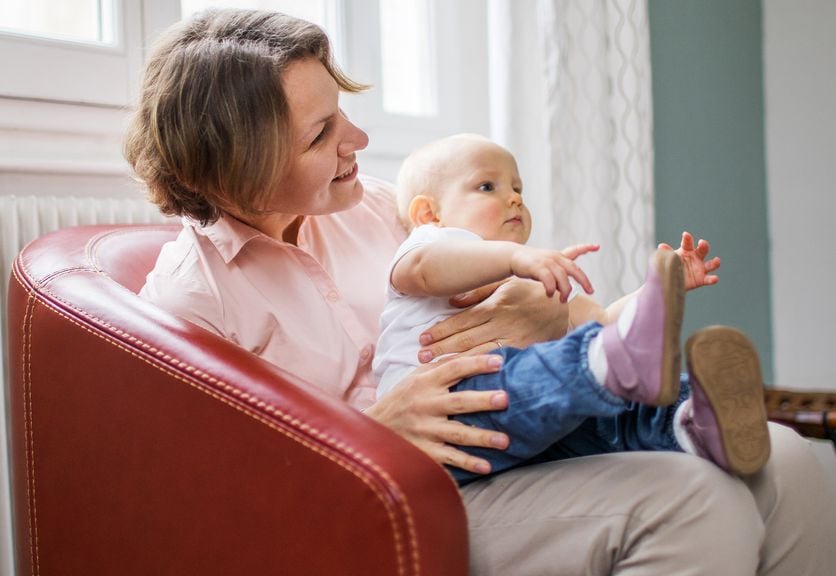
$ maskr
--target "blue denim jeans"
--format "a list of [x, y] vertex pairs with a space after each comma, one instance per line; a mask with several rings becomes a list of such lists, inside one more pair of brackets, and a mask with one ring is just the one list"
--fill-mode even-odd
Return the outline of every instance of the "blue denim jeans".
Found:
[[[510, 398], [507, 410], [456, 415], [451, 418], [468, 425], [506, 432], [510, 438], [510, 446], [505, 451], [478, 447], [462, 447], [464, 451], [488, 460], [496, 473], [525, 464], [603, 453], [642, 450], [682, 451], [673, 434], [672, 422], [677, 406], [689, 395], [687, 376], [683, 375], [681, 397], [670, 407], [651, 407], [628, 402], [614, 395], [596, 382], [589, 368], [587, 351], [591, 340], [603, 329], [599, 323], [588, 323], [572, 331], [560, 340], [535, 344], [525, 349], [501, 348], [495, 352], [504, 356], [504, 364], [500, 372], [475, 376], [459, 382], [452, 390], [505, 390]], [[455, 479], [462, 485], [485, 476], [449, 467]]]

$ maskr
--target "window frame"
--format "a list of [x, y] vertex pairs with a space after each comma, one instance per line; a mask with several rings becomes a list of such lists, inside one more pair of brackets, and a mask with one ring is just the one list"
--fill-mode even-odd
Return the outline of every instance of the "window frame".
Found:
[[342, 33], [346, 58], [342, 64], [348, 73], [358, 80], [372, 85], [372, 91], [358, 96], [345, 96], [343, 100], [346, 111], [358, 125], [370, 134], [370, 142], [366, 154], [398, 161], [421, 144], [457, 132], [477, 132], [487, 135], [489, 131], [487, 44], [487, 7], [481, 0], [436, 1], [433, 12], [435, 68], [438, 109], [437, 115], [417, 117], [390, 113], [384, 110], [382, 92], [382, 62], [380, 56], [380, 31], [379, 4], [377, 0], [342, 0], [344, 19]]
[[0, 30], [0, 52], [5, 56], [0, 62], [0, 75], [4, 80], [0, 87], [0, 97], [102, 106], [120, 107], [129, 105], [136, 93], [135, 82], [142, 65], [142, 0], [114, 0], [114, 45], [109, 45], [47, 37]]

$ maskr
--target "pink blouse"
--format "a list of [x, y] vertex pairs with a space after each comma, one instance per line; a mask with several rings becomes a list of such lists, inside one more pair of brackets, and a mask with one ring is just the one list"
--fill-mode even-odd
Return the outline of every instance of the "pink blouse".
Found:
[[184, 218], [183, 229], [176, 240], [165, 245], [140, 294], [157, 305], [222, 336], [284, 369], [290, 374], [344, 400], [360, 410], [374, 403], [376, 384], [371, 374], [371, 362], [379, 332], [379, 317], [384, 305], [389, 261], [406, 234], [397, 217], [392, 186], [381, 180], [362, 176], [366, 194], [357, 206], [341, 213], [306, 217], [298, 234], [298, 246], [275, 240], [226, 214], [214, 224], [204, 227]]

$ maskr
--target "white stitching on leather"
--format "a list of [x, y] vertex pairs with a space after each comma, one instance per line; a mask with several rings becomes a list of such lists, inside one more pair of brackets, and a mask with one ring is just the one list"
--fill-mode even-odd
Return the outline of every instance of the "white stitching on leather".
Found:
[[35, 576], [39, 575], [39, 561], [37, 505], [34, 461], [35, 463], [35, 454], [32, 391], [31, 360], [32, 322], [34, 314], [36, 299], [33, 294], [29, 291], [24, 318], [23, 343], [24, 377], [23, 388], [24, 437], [26, 464], [27, 492], [27, 499], [29, 523], [29, 534], [31, 573]]

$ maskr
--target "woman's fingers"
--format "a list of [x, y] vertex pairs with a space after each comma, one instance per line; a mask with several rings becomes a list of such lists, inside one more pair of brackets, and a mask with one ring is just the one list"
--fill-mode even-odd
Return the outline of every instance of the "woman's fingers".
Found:
[[438, 462], [473, 472], [484, 474], [490, 472], [490, 465], [486, 460], [469, 454], [457, 448], [458, 446], [482, 447], [502, 450], [508, 448], [509, 440], [506, 434], [469, 426], [453, 420], [447, 420], [440, 423], [428, 432], [439, 441], [428, 445], [424, 448]]
[[500, 390], [494, 391], [460, 391], [452, 392], [442, 396], [437, 396], [429, 409], [432, 413], [445, 416], [506, 409], [508, 405], [507, 393]]
[[449, 388], [464, 378], [481, 374], [496, 372], [502, 367], [503, 357], [495, 354], [486, 354], [484, 355], [466, 355], [458, 356], [444, 360], [423, 371], [420, 378], [439, 385], [445, 388]]
[[469, 454], [450, 445], [446, 444], [437, 444], [425, 450], [436, 462], [468, 471], [479, 474], [486, 474], [491, 471], [491, 467], [488, 461]]
[[504, 433], [488, 430], [481, 429], [473, 426], [469, 426], [460, 422], [452, 420], [443, 420], [430, 432], [436, 439], [447, 444], [458, 446], [480, 447], [498, 449], [506, 449], [509, 443], [508, 437]]
[[469, 350], [459, 353], [461, 355], [480, 355], [489, 354], [496, 351], [502, 347], [505, 346], [504, 339], [494, 339], [480, 344]]
[[467, 454], [456, 446], [467, 446], [504, 449], [509, 445], [508, 436], [503, 433], [466, 425], [448, 418], [453, 415], [505, 409], [508, 405], [508, 394], [503, 391], [473, 391], [469, 390], [450, 392], [449, 387], [465, 377], [499, 370], [503, 358], [495, 354], [474, 356], [458, 356], [417, 369], [389, 393], [367, 409], [365, 413], [391, 429], [427, 453], [437, 462], [477, 473], [486, 473], [491, 470], [487, 460]]
[[[491, 329], [489, 322], [493, 319], [490, 312], [471, 308], [443, 322], [447, 322], [459, 316], [467, 315], [467, 318], [462, 318], [462, 329], [450, 330], [449, 335], [443, 336], [451, 326], [443, 326], [441, 331], [442, 337], [438, 339], [434, 339], [431, 344], [425, 345], [419, 352], [419, 361], [428, 362], [434, 358], [450, 353], [466, 353], [470, 351], [481, 351], [490, 352], [490, 346], [495, 343], [491, 338], [495, 333], [495, 328]], [[433, 330], [441, 326], [437, 325]]]
[[[519, 347], [523, 347], [535, 342], [558, 338], [565, 335], [568, 318], [568, 307], [553, 298], [547, 298], [541, 283], [528, 280], [512, 279], [499, 287], [491, 297], [431, 327], [420, 336], [422, 350], [419, 354], [419, 361], [426, 362], [444, 354], [465, 352], [501, 338], [503, 344]], [[479, 351], [491, 351], [485, 347]]]
[[452, 306], [461, 308], [465, 308], [482, 301], [491, 295], [502, 284], [508, 280], [500, 280], [502, 281], [495, 282], [453, 297], [449, 301]]
[[469, 350], [480, 344], [484, 344], [486, 340], [480, 340], [472, 334], [473, 330], [491, 320], [491, 314], [489, 310], [476, 305], [450, 317], [436, 324], [420, 336], [420, 343], [425, 346], [442, 341], [447, 341], [449, 345], [444, 351], [435, 346], [430, 347], [433, 353], [430, 359], [443, 353], [458, 352]]

